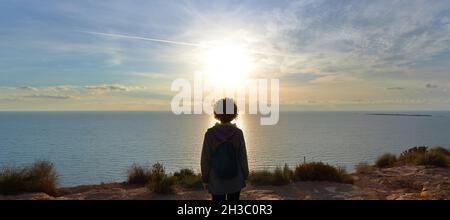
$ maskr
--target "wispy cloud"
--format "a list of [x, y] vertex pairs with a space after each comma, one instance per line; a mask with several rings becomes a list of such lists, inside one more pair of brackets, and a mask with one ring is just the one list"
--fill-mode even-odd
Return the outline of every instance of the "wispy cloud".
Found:
[[70, 99], [74, 99], [77, 97], [62, 95], [52, 95], [36, 94], [32, 94], [34, 95], [23, 96], [23, 98], [27, 98], [42, 99], [54, 99], [63, 100]]
[[35, 87], [27, 86], [21, 86], [23, 87], [18, 87], [18, 89], [26, 90], [33, 91], [37, 91], [39, 90]]
[[[35, 2], [19, 6], [16, 2], [0, 3], [0, 13], [8, 17], [10, 22], [0, 23], [0, 87], [0, 99], [31, 99], [35, 98], [58, 99], [65, 97], [76, 97], [92, 100], [124, 98], [113, 103], [126, 103], [132, 97], [136, 103], [143, 102], [139, 98], [163, 94], [167, 102], [171, 97], [169, 82], [172, 78], [189, 76], [202, 65], [198, 55], [204, 46], [223, 41], [233, 42], [251, 51], [251, 60], [255, 65], [253, 77], [280, 78], [284, 102], [295, 103], [333, 105], [337, 103], [354, 105], [368, 102], [381, 105], [393, 105], [409, 104], [413, 102], [395, 102], [395, 100], [430, 100], [447, 102], [450, 82], [448, 75], [450, 52], [450, 2], [444, 1], [408, 0], [391, 1], [387, 0], [371, 1], [350, 0], [345, 2], [318, 0], [292, 1], [218, 1], [203, 3], [196, 1], [173, 2], [169, 1], [143, 1], [137, 4], [121, 1], [80, 1], [75, 4], [64, 1], [58, 1], [46, 7], [36, 7]], [[24, 81], [29, 83], [21, 87]]]
[[83, 87], [90, 91], [99, 91], [103, 92], [116, 91], [129, 91], [129, 88], [125, 86], [117, 84], [118, 85], [103, 85], [87, 86]]
[[85, 89], [90, 92], [96, 93], [115, 92], [127, 92], [138, 91], [142, 91], [148, 89], [144, 86], [127, 86], [119, 84], [112, 84], [110, 85], [104, 84], [102, 85], [96, 85], [84, 86], [84, 90]]

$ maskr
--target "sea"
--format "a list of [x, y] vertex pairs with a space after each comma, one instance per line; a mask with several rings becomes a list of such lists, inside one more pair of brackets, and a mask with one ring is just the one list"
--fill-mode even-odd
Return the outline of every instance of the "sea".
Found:
[[[135, 163], [148, 166], [158, 162], [162, 163], [168, 172], [173, 172], [182, 168], [189, 168], [199, 171], [201, 147], [206, 130], [217, 122], [209, 115], [175, 115], [170, 112], [135, 111], [121, 112], [0, 112], [0, 166], [24, 166], [38, 160], [48, 160], [53, 163], [59, 177], [59, 185], [64, 187], [88, 184], [94, 184], [125, 181], [128, 168]], [[320, 161], [333, 165], [344, 167], [350, 172], [354, 170], [354, 166], [361, 162], [373, 163], [378, 156], [386, 152], [397, 154], [413, 146], [450, 146], [450, 112], [358, 112], [281, 112], [279, 122], [274, 126], [260, 126], [260, 115], [241, 115], [235, 123], [243, 130], [246, 143], [250, 169], [255, 170], [270, 169], [287, 164], [292, 167], [303, 162]]]

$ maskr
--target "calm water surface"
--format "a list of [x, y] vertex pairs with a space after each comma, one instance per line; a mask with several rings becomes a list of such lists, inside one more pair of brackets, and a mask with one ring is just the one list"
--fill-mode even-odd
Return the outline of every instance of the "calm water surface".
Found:
[[[208, 116], [196, 116], [192, 115], [176, 116], [168, 112], [1, 112], [0, 117], [0, 165], [21, 165], [30, 163], [38, 159], [47, 159], [53, 162], [60, 176], [60, 185], [67, 186], [125, 180], [127, 168], [133, 163], [150, 164], [161, 161], [170, 172], [181, 168], [192, 168], [198, 171], [201, 146], [204, 133], [215, 122]], [[241, 116], [237, 124], [244, 130], [251, 169], [263, 169], [285, 164], [294, 165], [303, 161], [304, 156], [309, 161], [321, 161], [336, 165], [344, 166], [351, 171], [356, 163], [363, 161], [371, 162], [383, 152], [399, 153], [409, 147], [419, 145], [440, 146], [450, 146], [450, 112], [427, 112], [431, 117], [385, 116], [367, 115], [367, 112], [298, 112], [294, 113], [281, 113], [279, 123], [274, 126], [259, 126], [259, 117], [251, 116]]]

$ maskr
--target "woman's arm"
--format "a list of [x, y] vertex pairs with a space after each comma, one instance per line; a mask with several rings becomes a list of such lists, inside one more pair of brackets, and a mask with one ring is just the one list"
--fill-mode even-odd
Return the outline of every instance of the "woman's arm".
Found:
[[210, 146], [209, 135], [207, 131], [205, 134], [205, 135], [202, 148], [201, 159], [201, 168], [202, 180], [204, 183], [208, 183], [209, 175], [211, 167], [211, 155]]

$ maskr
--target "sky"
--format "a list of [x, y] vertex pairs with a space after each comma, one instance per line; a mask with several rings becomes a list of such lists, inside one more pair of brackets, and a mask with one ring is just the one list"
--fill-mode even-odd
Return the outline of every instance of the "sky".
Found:
[[[249, 56], [253, 64], [248, 77], [257, 78], [276, 78], [280, 80], [280, 98], [281, 110], [292, 111], [326, 111], [330, 110], [355, 111], [389, 111], [450, 110], [450, 1], [407, 0], [403, 1], [353, 0], [335, 0], [269, 1], [265, 0], [243, 1], [114, 1], [81, 0], [75, 1], [45, 0], [41, 1], [1, 0], [0, 5], [0, 111], [89, 110], [170, 110], [170, 102], [176, 92], [170, 90], [172, 81], [178, 78], [189, 78], [202, 66], [203, 45], [215, 45], [220, 41], [252, 51]], [[152, 41], [147, 38], [162, 40]]]

